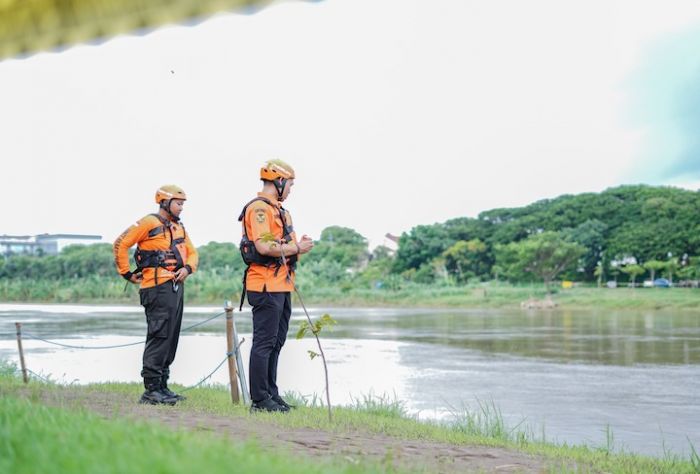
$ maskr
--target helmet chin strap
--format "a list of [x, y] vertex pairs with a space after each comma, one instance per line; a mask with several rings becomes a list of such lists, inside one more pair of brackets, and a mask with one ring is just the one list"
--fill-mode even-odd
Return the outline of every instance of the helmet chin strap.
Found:
[[166, 211], [170, 216], [173, 221], [177, 223], [180, 219], [172, 213], [170, 209], [172, 201], [172, 199], [168, 200], [162, 200], [160, 204], [160, 208], [166, 210]]
[[285, 186], [288, 180], [283, 178], [279, 178], [277, 181], [277, 179], [273, 181], [273, 183], [277, 191], [278, 197], [278, 201], [282, 202], [283, 200], [283, 194]]

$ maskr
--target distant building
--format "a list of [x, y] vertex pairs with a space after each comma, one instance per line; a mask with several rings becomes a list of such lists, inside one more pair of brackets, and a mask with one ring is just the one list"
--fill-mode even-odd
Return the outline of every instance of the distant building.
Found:
[[383, 245], [387, 247], [392, 250], [396, 250], [398, 247], [399, 242], [400, 238], [399, 236], [396, 236], [390, 233], [386, 233], [384, 237], [385, 237], [385, 239]]
[[35, 254], [37, 249], [37, 244], [33, 236], [20, 236], [0, 235], [0, 254], [4, 255], [19, 254]]
[[62, 234], [42, 234], [34, 236], [22, 236], [0, 235], [0, 254], [5, 256], [18, 254], [33, 255], [39, 254], [54, 255], [59, 254], [67, 245], [87, 245], [102, 242], [102, 236], [96, 235]]

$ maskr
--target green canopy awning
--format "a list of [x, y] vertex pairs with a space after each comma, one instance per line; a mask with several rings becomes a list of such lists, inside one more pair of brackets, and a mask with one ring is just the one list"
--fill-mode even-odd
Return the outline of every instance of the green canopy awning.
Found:
[[194, 20], [222, 11], [254, 12], [274, 0], [0, 0], [0, 60], [16, 56], [25, 56], [41, 51], [59, 49], [85, 42], [98, 42], [123, 33], [149, 31], [163, 25]]

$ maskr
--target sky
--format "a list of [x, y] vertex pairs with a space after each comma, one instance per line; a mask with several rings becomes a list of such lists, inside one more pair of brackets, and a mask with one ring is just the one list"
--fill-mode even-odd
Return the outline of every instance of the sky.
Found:
[[95, 233], [109, 242], [140, 217], [155, 211], [154, 192], [161, 184], [178, 184], [189, 194], [182, 218], [195, 244], [239, 241], [240, 227], [236, 220], [243, 205], [260, 190], [259, 168], [266, 159], [281, 158], [294, 166], [298, 178], [285, 206], [291, 212], [297, 232], [318, 239], [323, 228], [334, 224], [353, 228], [369, 239], [371, 246], [383, 244], [385, 233], [401, 234], [416, 226], [464, 216], [474, 217], [487, 209], [527, 205], [536, 200], [639, 183], [700, 189], [700, 3], [695, 0], [562, 2], [558, 0], [326, 0], [278, 3], [253, 15], [223, 13], [193, 26], [170, 26], [142, 36], [122, 36], [98, 45], [86, 45], [0, 62], [0, 201], [3, 205], [0, 234]]

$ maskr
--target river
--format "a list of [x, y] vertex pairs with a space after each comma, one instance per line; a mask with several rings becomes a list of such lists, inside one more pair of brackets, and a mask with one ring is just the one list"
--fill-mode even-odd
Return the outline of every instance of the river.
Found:
[[[521, 422], [550, 441], [605, 447], [607, 426], [612, 430], [615, 448], [656, 456], [664, 455], [664, 446], [675, 454], [688, 455], [691, 441], [700, 450], [700, 314], [694, 312], [650, 311], [581, 311], [459, 310], [343, 308], [310, 308], [313, 319], [327, 312], [339, 323], [332, 332], [324, 330], [321, 337], [329, 363], [332, 403], [349, 404], [370, 394], [401, 400], [408, 411], [422, 419], [450, 420], [464, 409], [477, 410], [480, 403], [496, 404], [511, 427]], [[14, 321], [22, 322], [25, 332], [60, 343], [85, 346], [117, 345], [144, 340], [145, 324], [142, 308], [135, 306], [34, 305], [0, 304], [0, 359], [18, 360]], [[104, 350], [68, 349], [25, 337], [24, 344], [28, 368], [63, 384], [139, 380], [142, 345]], [[177, 358], [172, 368], [171, 381], [185, 385], [196, 384], [225, 358], [226, 345], [224, 317], [182, 333]], [[320, 359], [310, 360], [307, 351], [316, 349], [314, 338], [294, 339], [304, 314], [295, 309], [288, 339], [279, 362], [278, 386], [307, 396], [324, 395], [324, 378]], [[246, 370], [250, 347], [251, 313], [235, 313]], [[187, 307], [183, 328], [222, 312], [220, 307]], [[215, 383], [227, 384], [228, 376], [225, 365], [210, 380]]]

